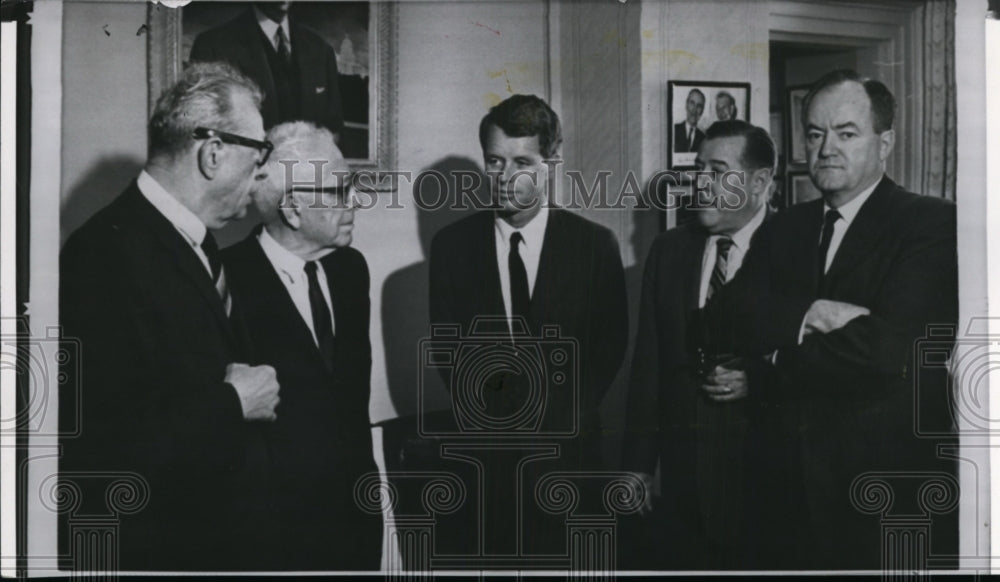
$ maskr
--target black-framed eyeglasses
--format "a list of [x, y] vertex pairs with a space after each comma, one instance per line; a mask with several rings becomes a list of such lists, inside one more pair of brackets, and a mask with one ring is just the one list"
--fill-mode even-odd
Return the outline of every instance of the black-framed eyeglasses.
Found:
[[335, 205], [330, 207], [336, 208], [341, 207], [346, 208], [354, 206], [355, 203], [353, 194], [354, 190], [353, 185], [350, 179], [345, 179], [341, 185], [335, 186], [322, 186], [320, 187], [298, 184], [292, 187], [290, 192], [296, 192], [309, 194], [313, 194], [315, 198], [314, 207], [322, 208], [326, 206], [320, 201], [322, 196], [326, 195], [333, 196], [335, 201]]
[[194, 139], [207, 139], [216, 138], [225, 143], [244, 146], [257, 149], [259, 153], [259, 158], [257, 162], [257, 167], [262, 167], [267, 161], [274, 147], [270, 141], [266, 140], [261, 141], [238, 135], [218, 130], [201, 127], [196, 127], [193, 133]]

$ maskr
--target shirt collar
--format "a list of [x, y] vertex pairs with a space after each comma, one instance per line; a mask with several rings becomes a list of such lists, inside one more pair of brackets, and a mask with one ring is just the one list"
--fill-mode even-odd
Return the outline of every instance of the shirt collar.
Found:
[[545, 232], [549, 211], [547, 204], [543, 202], [537, 215], [531, 219], [528, 223], [519, 229], [515, 228], [498, 216], [495, 219], [495, 224], [503, 241], [509, 246], [510, 238], [515, 231], [521, 232], [526, 246], [541, 245]]
[[284, 29], [286, 36], [290, 39], [288, 20], [288, 15], [285, 16], [280, 23], [276, 23], [268, 17], [255, 6], [253, 8], [259, 26], [271, 44], [274, 45], [274, 38], [279, 26]]
[[263, 228], [258, 236], [259, 243], [264, 253], [275, 268], [283, 272], [294, 284], [304, 273], [304, 269], [306, 261], [297, 255], [286, 249], [271, 236], [266, 228]]
[[767, 209], [767, 204], [762, 204], [761, 207], [748, 223], [735, 233], [731, 237], [733, 244], [745, 253], [749, 250], [750, 242], [753, 235], [757, 229], [762, 223], [766, 215]]
[[[840, 214], [846, 225], [850, 225], [864, 204], [882, 180], [881, 177], [879, 180], [856, 196], [850, 201], [836, 209]], [[825, 211], [833, 208], [828, 203], [824, 203]]]
[[137, 180], [137, 186], [146, 199], [180, 231], [193, 245], [200, 246], [206, 235], [207, 229], [203, 222], [189, 209], [160, 185], [149, 173], [141, 171]]

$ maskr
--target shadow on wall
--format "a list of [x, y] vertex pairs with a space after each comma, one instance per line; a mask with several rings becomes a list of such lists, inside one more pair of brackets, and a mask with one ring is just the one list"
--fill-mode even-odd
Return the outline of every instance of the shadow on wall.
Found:
[[[429, 336], [429, 258], [431, 242], [435, 234], [443, 227], [473, 212], [470, 202], [465, 199], [466, 210], [454, 209], [460, 179], [456, 175], [478, 173], [480, 187], [474, 190], [476, 198], [485, 203], [489, 196], [481, 168], [472, 159], [452, 156], [444, 159], [423, 170], [414, 181], [413, 197], [417, 211], [418, 233], [424, 260], [394, 272], [387, 277], [382, 290], [381, 314], [389, 392], [394, 408], [401, 418], [414, 415], [418, 412], [419, 340]], [[425, 410], [450, 410], [450, 401], [438, 374], [432, 374], [426, 386]]]
[[68, 192], [61, 203], [60, 218], [61, 246], [68, 237], [94, 214], [117, 198], [139, 174], [143, 167], [142, 159], [129, 156], [114, 156], [99, 160]]
[[[128, 156], [116, 156], [102, 159], [74, 185], [62, 202], [60, 219], [61, 245], [78, 228], [94, 214], [117, 198], [138, 175], [145, 165], [142, 159]], [[232, 222], [215, 234], [222, 248], [241, 241], [261, 219], [251, 204], [247, 216], [240, 220]]]

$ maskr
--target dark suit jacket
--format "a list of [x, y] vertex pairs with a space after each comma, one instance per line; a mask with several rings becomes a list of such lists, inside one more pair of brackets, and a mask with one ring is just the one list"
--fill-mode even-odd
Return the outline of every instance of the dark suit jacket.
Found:
[[743, 481], [746, 459], [747, 431], [759, 401], [763, 383], [769, 379], [769, 368], [761, 359], [747, 360], [739, 366], [747, 369], [750, 384], [748, 398], [733, 403], [714, 403], [702, 393], [694, 325], [699, 317], [698, 299], [704, 250], [709, 234], [697, 224], [682, 225], [656, 237], [645, 264], [637, 334], [630, 378], [623, 460], [626, 469], [653, 474], [660, 461], [662, 488], [657, 519], [673, 521], [670, 544], [677, 563], [659, 564], [681, 567], [729, 567], [740, 564], [718, 564], [719, 556], [707, 556], [703, 551], [708, 542], [727, 548], [727, 558], [734, 559], [732, 545], [743, 543], [740, 528], [743, 520], [745, 491]]
[[[238, 394], [224, 380], [227, 364], [250, 360], [245, 335], [229, 320], [207, 270], [179, 231], [144, 198], [133, 181], [125, 193], [86, 222], [66, 241], [60, 259], [60, 314], [65, 338], [79, 338], [82, 354], [78, 376], [73, 364], [64, 369], [81, 388], [78, 401], [70, 390], [59, 406], [64, 427], [72, 425], [75, 413], [81, 413], [82, 435], [63, 439], [62, 471], [125, 471], [137, 473], [149, 483], [149, 506], [134, 515], [121, 515], [119, 566], [126, 569], [236, 569], [254, 566], [267, 546], [267, 533], [249, 530], [262, 506], [268, 464], [260, 423], [245, 423]], [[97, 513], [105, 513], [102, 484], [81, 479], [85, 502]]]
[[[261, 110], [265, 129], [289, 119], [281, 119], [274, 97], [276, 93], [275, 78], [268, 63], [267, 50], [273, 51], [257, 23], [253, 10], [247, 10], [244, 14], [226, 23], [198, 35], [193, 44], [190, 57], [190, 61], [226, 61], [237, 67], [260, 86], [265, 96]], [[297, 88], [300, 118], [325, 126], [336, 134], [343, 128], [343, 117], [337, 65], [335, 52], [324, 40], [310, 30], [289, 20], [292, 59], [297, 71]]]
[[329, 372], [307, 326], [257, 240], [258, 230], [223, 253], [231, 289], [243, 309], [247, 327], [259, 359], [254, 363], [272, 365], [276, 370], [281, 389], [276, 421], [267, 428], [267, 446], [274, 463], [272, 503], [276, 510], [275, 531], [279, 533], [280, 569], [378, 569], [381, 555], [382, 516], [363, 513], [354, 500], [354, 484], [364, 474], [377, 471], [373, 458], [370, 420], [368, 412], [371, 369], [369, 275], [367, 264], [360, 252], [350, 247], [337, 250], [321, 260], [328, 281], [333, 309], [335, 339], [334, 370]]
[[[529, 323], [533, 337], [540, 337], [542, 325], [560, 325], [560, 338], [571, 338], [578, 342], [580, 427], [582, 437], [597, 442], [600, 427], [598, 406], [616, 376], [625, 351], [628, 325], [624, 275], [617, 242], [609, 230], [565, 210], [554, 208], [550, 211], [536, 279], [531, 298]], [[473, 318], [481, 315], [505, 317], [496, 254], [494, 212], [483, 211], [443, 228], [432, 241], [430, 264], [430, 315], [432, 324], [460, 323], [464, 335], [468, 335]], [[564, 408], [550, 405], [550, 409], [561, 415], [559, 422], [566, 421]], [[577, 463], [593, 463], [598, 459], [578, 459]]]
[[673, 152], [697, 152], [706, 134], [700, 129], [695, 126], [693, 140], [689, 143], [685, 127], [685, 122], [682, 121], [674, 125], [673, 148]]
[[[852, 480], [865, 472], [942, 470], [955, 471], [951, 462], [937, 462], [934, 446], [949, 440], [917, 438], [916, 430], [948, 431], [951, 423], [946, 377], [939, 371], [914, 365], [914, 352], [930, 325], [957, 325], [956, 213], [954, 203], [908, 193], [884, 177], [853, 221], [824, 279], [818, 280], [818, 246], [824, 211], [822, 199], [791, 207], [764, 227], [736, 279], [714, 298], [706, 313], [707, 343], [716, 350], [765, 355], [777, 349], [778, 398], [788, 405], [785, 416], [788, 439], [798, 438], [808, 513], [815, 538], [811, 540], [812, 565], [824, 567], [879, 567], [879, 516], [862, 515], [850, 502]], [[799, 328], [812, 301], [823, 298], [864, 306], [872, 312], [828, 334], [810, 334], [798, 345]], [[943, 527], [934, 530], [935, 543], [950, 540], [955, 532]]]

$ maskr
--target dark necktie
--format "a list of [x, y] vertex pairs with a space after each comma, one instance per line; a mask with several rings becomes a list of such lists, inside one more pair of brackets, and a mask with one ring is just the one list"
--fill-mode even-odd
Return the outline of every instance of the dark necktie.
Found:
[[818, 269], [819, 279], [822, 280], [826, 271], [827, 256], [834, 231], [834, 226], [837, 220], [841, 219], [841, 215], [836, 209], [828, 209], [825, 214], [824, 221], [818, 253]]
[[726, 277], [727, 273], [729, 252], [733, 244], [732, 238], [724, 236], [716, 239], [716, 259], [714, 267], [711, 274], [706, 296], [706, 304], [711, 297], [726, 283]]
[[308, 291], [314, 329], [316, 336], [319, 350], [328, 370], [332, 370], [334, 347], [334, 339], [331, 316], [330, 312], [319, 285], [317, 274], [317, 266], [315, 261], [310, 261], [305, 263], [304, 269], [308, 280]]
[[519, 244], [524, 240], [521, 232], [513, 232], [510, 238], [510, 249], [508, 257], [508, 264], [510, 275], [511, 307], [512, 317], [522, 316], [527, 320], [530, 307], [530, 296], [526, 269], [519, 252]]
[[211, 272], [212, 280], [217, 292], [222, 300], [227, 314], [229, 314], [231, 309], [231, 303], [220, 253], [216, 242], [211, 232], [206, 231], [206, 234], [200, 246], [208, 259]]
[[211, 271], [213, 282], [217, 282], [220, 277], [222, 269], [222, 265], [220, 253], [215, 239], [211, 232], [207, 231], [200, 246], [208, 259]]
[[694, 127], [691, 127], [688, 131], [687, 141], [688, 145], [687, 151], [694, 151], [693, 136], [694, 138]]
[[284, 30], [280, 25], [275, 33], [276, 45], [276, 50], [279, 56], [285, 64], [289, 64], [291, 59], [290, 55], [289, 42]]

